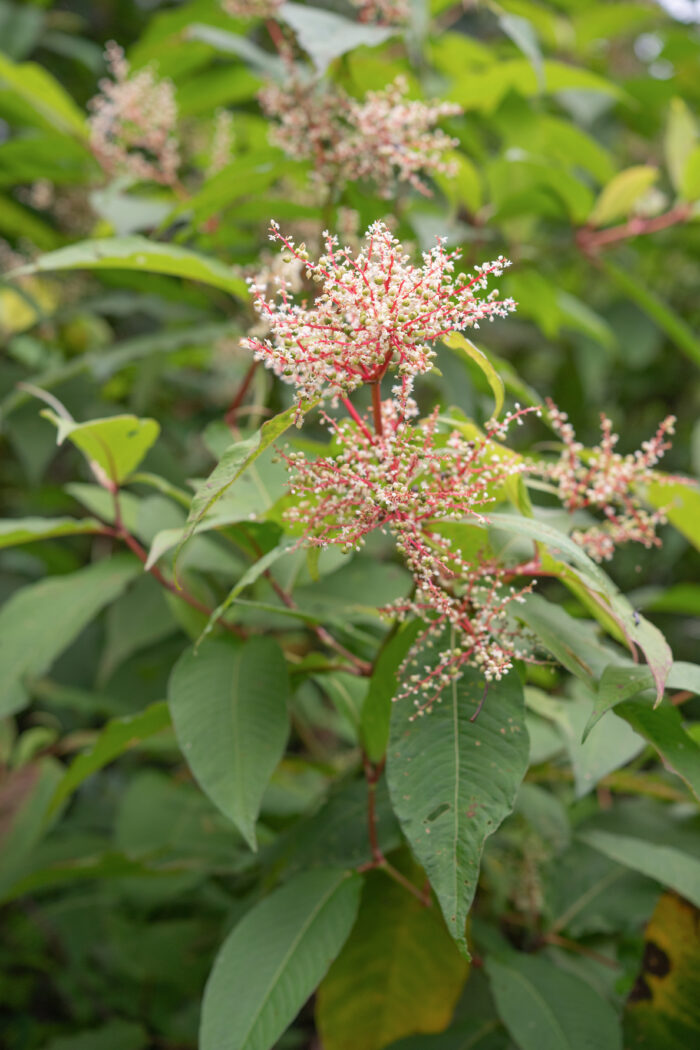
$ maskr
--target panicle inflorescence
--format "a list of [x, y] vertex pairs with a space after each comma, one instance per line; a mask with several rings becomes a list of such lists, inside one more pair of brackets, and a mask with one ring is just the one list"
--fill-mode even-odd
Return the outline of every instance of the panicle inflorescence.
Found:
[[664, 510], [647, 511], [635, 487], [658, 479], [652, 469], [670, 447], [668, 436], [674, 433], [675, 416], [669, 416], [660, 424], [654, 436], [643, 443], [641, 449], [631, 454], [623, 455], [615, 451], [619, 436], [613, 432], [611, 420], [601, 412], [601, 442], [589, 451], [579, 442], [565, 412], [548, 399], [549, 420], [564, 446], [558, 461], [539, 467], [543, 476], [556, 483], [559, 497], [569, 511], [588, 509], [602, 511], [605, 521], [587, 528], [575, 530], [571, 536], [598, 562], [611, 559], [617, 545], [636, 541], [648, 548], [662, 544], [656, 533], [656, 526], [666, 522]]
[[[363, 421], [328, 421], [337, 446], [336, 455], [309, 461], [302, 452], [285, 454], [292, 492], [300, 498], [286, 514], [287, 523], [303, 526], [306, 543], [321, 547], [337, 543], [345, 553], [362, 548], [367, 535], [377, 529], [390, 533], [415, 581], [415, 596], [385, 609], [402, 619], [411, 613], [431, 622], [410, 653], [410, 665], [430, 640], [450, 627], [458, 641], [442, 653], [437, 667], [423, 675], [412, 673], [400, 695], [416, 694], [418, 712], [427, 711], [446, 684], [459, 676], [467, 664], [478, 667], [488, 680], [501, 678], [519, 653], [513, 642], [519, 632], [507, 623], [507, 606], [530, 588], [511, 588], [505, 578], [514, 573], [491, 562], [467, 560], [457, 545], [439, 531], [442, 523], [460, 521], [484, 523], [483, 509], [494, 501], [494, 489], [528, 468], [522, 459], [499, 455], [490, 432], [469, 441], [457, 429], [448, 434], [437, 433], [438, 411], [414, 426], [406, 419], [418, 411], [410, 400], [405, 410], [391, 399], [382, 403], [382, 435], [372, 434]], [[518, 420], [529, 410], [525, 409], [509, 417]]]
[[100, 93], [90, 101], [90, 145], [97, 159], [108, 175], [126, 174], [140, 180], [149, 180], [171, 185], [176, 183], [180, 159], [178, 141], [176, 136], [177, 110], [173, 83], [167, 79], [157, 79], [150, 68], [132, 74], [122, 49], [114, 41], [106, 45], [106, 58], [111, 77], [100, 80]]
[[215, 117], [209, 153], [209, 162], [206, 172], [207, 178], [219, 173], [231, 162], [234, 138], [233, 125], [233, 118], [230, 112], [223, 110], [219, 110]]
[[417, 375], [430, 371], [435, 353], [431, 345], [452, 331], [478, 326], [480, 321], [506, 315], [516, 307], [512, 299], [498, 300], [496, 289], [479, 299], [491, 276], [499, 276], [509, 263], [502, 257], [476, 268], [474, 274], [453, 274], [460, 252], [448, 252], [441, 241], [423, 256], [423, 266], [413, 266], [398, 241], [381, 221], [374, 223], [367, 231], [363, 248], [355, 255], [326, 233], [326, 253], [315, 263], [304, 248], [283, 235], [273, 222], [270, 238], [281, 242], [286, 260], [303, 260], [306, 277], [318, 286], [319, 295], [311, 302], [294, 303], [287, 283], [281, 282], [277, 300], [267, 299], [263, 288], [251, 282], [255, 308], [272, 331], [269, 339], [248, 338], [242, 343], [285, 381], [297, 387], [300, 403], [322, 397], [340, 398], [364, 383], [378, 383], [387, 370], [396, 370], [400, 381], [394, 391], [404, 406]]
[[303, 83], [297, 79], [283, 85], [271, 83], [262, 90], [260, 100], [264, 111], [280, 123], [270, 131], [273, 141], [292, 157], [311, 160], [314, 168], [313, 176], [319, 187], [329, 192], [331, 187], [363, 179], [374, 181], [379, 195], [389, 198], [393, 195], [397, 182], [407, 182], [423, 193], [430, 195], [423, 177], [432, 173], [451, 173], [455, 168], [443, 155], [457, 143], [434, 125], [442, 118], [462, 113], [461, 106], [447, 102], [425, 102], [406, 98], [408, 83], [402, 76], [381, 91], [369, 91], [362, 100], [354, 99], [336, 86], [325, 84], [322, 90], [316, 82]]

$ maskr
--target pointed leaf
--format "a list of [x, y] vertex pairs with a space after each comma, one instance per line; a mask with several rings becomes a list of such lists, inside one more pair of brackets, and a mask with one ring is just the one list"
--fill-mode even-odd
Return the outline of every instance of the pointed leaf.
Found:
[[[595, 705], [585, 731], [584, 738], [604, 713], [641, 692], [655, 687], [654, 679], [649, 667], [630, 664], [609, 664], [604, 670], [600, 679]], [[700, 666], [681, 661], [673, 663], [666, 681], [666, 688], [671, 689], [687, 690], [700, 694]]]
[[121, 594], [130, 581], [141, 573], [142, 568], [137, 559], [126, 555], [117, 555], [70, 574], [57, 576], [25, 587], [13, 594], [0, 611], [0, 716], [12, 713], [26, 706], [27, 698], [23, 685], [25, 677], [42, 675], [95, 617], [100, 610]]
[[449, 348], [465, 354], [479, 367], [484, 374], [494, 395], [495, 405], [493, 415], [495, 419], [499, 416], [503, 408], [505, 389], [503, 381], [485, 353], [459, 332], [453, 332], [442, 340]]
[[658, 177], [658, 169], [649, 165], [639, 165], [628, 168], [616, 175], [604, 188], [597, 200], [588, 220], [590, 225], [600, 227], [625, 218], [631, 213], [636, 203], [651, 187]]
[[147, 452], [157, 439], [160, 431], [160, 425], [153, 419], [140, 419], [132, 415], [122, 415], [80, 423], [60, 417], [48, 408], [40, 413], [55, 425], [58, 431], [57, 442], [60, 446], [68, 438], [91, 462], [97, 463], [103, 473], [117, 485], [122, 483], [142, 461]]
[[698, 137], [696, 120], [685, 102], [681, 98], [677, 97], [671, 100], [669, 115], [664, 141], [664, 151], [667, 168], [671, 183], [677, 191], [681, 190], [684, 171], [689, 157], [696, 145]]
[[392, 803], [407, 838], [435, 890], [452, 936], [466, 954], [465, 924], [477, 884], [480, 859], [486, 838], [493, 833], [511, 811], [528, 762], [528, 741], [524, 723], [524, 706], [521, 686], [515, 675], [491, 684], [478, 717], [472, 722], [484, 694], [484, 679], [475, 671], [468, 668], [459, 681], [446, 689], [441, 700], [425, 718], [410, 720], [414, 707], [410, 697], [396, 702], [392, 713], [390, 742], [387, 757], [387, 777]]
[[255, 826], [263, 795], [273, 772], [284, 752], [289, 730], [287, 699], [289, 689], [285, 662], [281, 650], [272, 639], [257, 638], [240, 645], [230, 641], [208, 640], [195, 652], [191, 647], [184, 653], [173, 670], [168, 688], [168, 699], [178, 742], [200, 786], [225, 815], [230, 818], [253, 849], [257, 848]]
[[440, 1032], [448, 1025], [468, 971], [468, 964], [453, 943], [437, 907], [428, 908], [380, 872], [369, 875], [363, 891], [358, 919], [348, 941], [318, 990], [316, 1019], [324, 1050], [379, 1050], [400, 1037], [422, 1032]]
[[319, 73], [323, 73], [334, 59], [360, 46], [375, 47], [398, 33], [398, 28], [364, 24], [352, 21], [332, 12], [288, 2], [278, 9], [278, 15], [294, 29], [299, 45], [311, 58]]
[[7, 56], [0, 53], [0, 80], [34, 109], [51, 129], [58, 130], [86, 139], [88, 134], [87, 122], [82, 112], [58, 81], [43, 67], [33, 62], [15, 64]]
[[200, 1050], [270, 1050], [314, 991], [348, 937], [358, 910], [361, 878], [341, 870], [320, 869], [301, 874], [250, 910], [233, 930], [219, 951], [205, 989], [200, 1032]]
[[666, 705], [655, 711], [648, 703], [627, 701], [616, 708], [616, 714], [623, 719], [638, 733], [651, 743], [659, 753], [665, 765], [682, 778], [699, 802], [700, 800], [700, 745], [683, 728], [681, 716], [677, 708]]
[[544, 959], [532, 955], [509, 952], [500, 956], [487, 958], [486, 967], [498, 1012], [520, 1050], [622, 1050], [622, 1034], [619, 1020], [613, 1008], [588, 982], [562, 971]]
[[32, 518], [0, 520], [0, 548], [14, 546], [60, 536], [95, 533], [103, 530], [103, 524], [92, 518], [74, 519], [66, 517], [58, 518]]
[[363, 705], [360, 719], [362, 740], [367, 754], [371, 761], [378, 762], [383, 759], [387, 748], [393, 699], [399, 690], [398, 669], [423, 627], [419, 620], [400, 628], [395, 636], [384, 645], [375, 661], [366, 698]]
[[660, 845], [654, 842], [598, 830], [580, 831], [578, 838], [611, 859], [645, 875], [674, 890], [700, 908], [700, 860], [674, 847]]
[[247, 299], [248, 293], [244, 280], [234, 275], [231, 269], [216, 259], [173, 244], [160, 243], [138, 235], [120, 237], [86, 240], [41, 256], [34, 262], [10, 272], [8, 278], [39, 272], [88, 269], [93, 270], [121, 269], [174, 276], [196, 281], [221, 289], [241, 299]]

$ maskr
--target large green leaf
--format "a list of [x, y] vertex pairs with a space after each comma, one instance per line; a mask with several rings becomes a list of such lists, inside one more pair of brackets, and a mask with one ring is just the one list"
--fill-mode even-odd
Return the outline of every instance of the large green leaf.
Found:
[[75, 135], [82, 139], [87, 138], [87, 123], [81, 110], [63, 88], [46, 69], [34, 63], [15, 64], [0, 52], [0, 80], [32, 107], [46, 126]]
[[649, 704], [627, 701], [616, 708], [616, 713], [656, 748], [666, 765], [682, 778], [700, 802], [700, 746], [683, 728], [681, 716], [677, 708], [665, 705], [655, 711]]
[[242, 279], [234, 275], [231, 269], [216, 259], [176, 245], [161, 243], [136, 235], [120, 237], [86, 240], [41, 256], [34, 262], [11, 272], [8, 276], [19, 276], [39, 272], [70, 270], [107, 270], [111, 269], [134, 270], [146, 274], [163, 274], [200, 282], [225, 291], [241, 299], [247, 299], [247, 287]]
[[95, 462], [107, 478], [118, 486], [136, 469], [159, 436], [160, 425], [154, 419], [140, 419], [132, 415], [121, 415], [79, 423], [58, 416], [48, 408], [40, 413], [58, 428], [57, 441], [59, 446], [67, 439], [83, 452], [89, 462]]
[[285, 661], [280, 649], [272, 639], [257, 638], [240, 645], [228, 640], [207, 640], [195, 651], [191, 648], [184, 653], [173, 670], [169, 683], [168, 698], [178, 742], [199, 784], [221, 811], [232, 820], [253, 849], [257, 848], [255, 824], [269, 779], [283, 754], [289, 730], [287, 699], [289, 689]]
[[452, 936], [466, 954], [466, 919], [476, 889], [481, 855], [485, 841], [512, 810], [516, 794], [527, 767], [528, 741], [524, 723], [524, 704], [521, 686], [515, 675], [491, 683], [479, 714], [473, 722], [484, 694], [484, 680], [475, 670], [466, 669], [461, 679], [445, 689], [442, 699], [427, 717], [410, 720], [415, 709], [410, 696], [394, 703], [387, 761], [387, 778], [393, 806], [406, 836], [436, 892]]
[[170, 723], [170, 715], [167, 705], [163, 700], [151, 705], [137, 714], [114, 719], [107, 723], [89, 749], [75, 758], [57, 786], [51, 800], [48, 812], [52, 814], [69, 795], [87, 778], [125, 752], [138, 745], [145, 739], [163, 731]]
[[588, 982], [562, 971], [544, 959], [531, 955], [509, 952], [487, 958], [486, 967], [498, 1012], [520, 1050], [622, 1050], [622, 1035], [620, 1023], [614, 1009]]
[[440, 1032], [448, 1025], [469, 966], [452, 941], [439, 911], [434, 906], [427, 908], [395, 882], [378, 872], [367, 877], [357, 922], [348, 941], [318, 990], [316, 1019], [324, 1050], [379, 1050], [402, 1036], [423, 1032]]
[[216, 959], [205, 990], [200, 1031], [200, 1050], [270, 1050], [315, 989], [348, 937], [358, 910], [361, 878], [342, 870], [320, 869], [301, 874], [249, 911], [225, 941]]
[[579, 838], [584, 842], [613, 860], [645, 875], [676, 891], [700, 908], [700, 860], [674, 847], [662, 845], [645, 840], [598, 830], [580, 831]]
[[66, 517], [58, 518], [40, 518], [33, 517], [20, 519], [8, 519], [0, 521], [0, 548], [14, 546], [60, 536], [95, 533], [102, 531], [103, 527], [99, 521], [90, 518], [80, 519], [74, 519]]
[[[626, 663], [613, 663], [605, 667], [599, 681], [595, 704], [584, 734], [585, 737], [604, 713], [641, 692], [655, 687], [654, 678], [648, 667]], [[671, 689], [687, 690], [700, 694], [700, 666], [682, 661], [673, 663], [666, 680], [666, 688]]]
[[143, 569], [137, 559], [127, 555], [119, 555], [96, 563], [71, 574], [57, 576], [28, 586], [13, 594], [0, 611], [0, 715], [11, 714], [27, 704], [24, 681], [27, 676], [37, 676], [47, 671], [56, 657], [67, 648], [103, 607], [115, 599]]

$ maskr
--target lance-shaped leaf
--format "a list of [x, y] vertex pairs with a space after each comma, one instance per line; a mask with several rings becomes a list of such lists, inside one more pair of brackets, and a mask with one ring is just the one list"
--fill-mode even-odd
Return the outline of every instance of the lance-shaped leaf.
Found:
[[415, 709], [409, 696], [394, 703], [387, 761], [387, 777], [392, 803], [406, 837], [427, 874], [440, 902], [449, 930], [465, 954], [467, 950], [465, 928], [467, 916], [476, 889], [480, 860], [486, 838], [494, 832], [511, 810], [527, 766], [529, 745], [524, 722], [524, 704], [521, 686], [515, 675], [490, 684], [482, 708], [473, 722], [484, 695], [484, 678], [474, 670], [466, 669], [461, 679], [445, 689], [441, 700], [426, 717], [410, 720]]
[[106, 477], [118, 486], [135, 470], [158, 437], [160, 430], [159, 424], [154, 419], [141, 419], [132, 415], [121, 415], [79, 423], [60, 417], [48, 408], [40, 413], [57, 427], [57, 442], [59, 446], [67, 439], [81, 451], [89, 461], [97, 464]]
[[593, 1050], [622, 1050], [622, 1030], [615, 1010], [588, 982], [563, 971], [544, 959], [525, 953], [506, 952], [487, 958], [486, 967], [498, 1012], [520, 1050]]
[[279, 9], [279, 16], [294, 29], [299, 44], [310, 56], [319, 73], [323, 73], [334, 59], [360, 46], [372, 47], [382, 43], [398, 32], [397, 28], [363, 24], [349, 20], [333, 12], [289, 2]]
[[[584, 733], [584, 739], [604, 713], [641, 692], [655, 687], [653, 675], [648, 667], [629, 663], [623, 665], [613, 663], [605, 667], [600, 678], [595, 705]], [[666, 688], [684, 690], [700, 694], [700, 666], [686, 662], [679, 661], [673, 663], [666, 680]]]
[[84, 114], [57, 80], [43, 67], [32, 62], [14, 64], [6, 55], [0, 54], [0, 80], [34, 109], [44, 123], [50, 128], [71, 134], [81, 139], [87, 139], [88, 129]]
[[297, 407], [293, 406], [264, 423], [258, 431], [243, 441], [232, 444], [226, 451], [208, 478], [198, 489], [192, 501], [186, 527], [176, 551], [176, 561], [182, 547], [193, 534], [198, 524], [230, 487], [267, 448], [291, 426], [297, 416]]
[[[373, 873], [368, 878], [363, 892], [358, 919], [348, 941], [318, 990], [316, 1019], [324, 1050], [380, 1050], [402, 1036], [423, 1032], [440, 1032], [448, 1025], [468, 971], [468, 964], [451, 939], [439, 909], [426, 906], [382, 873]], [[420, 884], [421, 873], [409, 870], [406, 874]]]
[[398, 670], [423, 627], [420, 621], [414, 621], [400, 629], [382, 648], [375, 662], [370, 680], [367, 694], [362, 708], [360, 723], [362, 739], [366, 752], [371, 761], [378, 762], [383, 759], [387, 748], [393, 699], [399, 690]]
[[76, 572], [47, 579], [23, 588], [11, 596], [0, 611], [0, 716], [18, 711], [28, 703], [23, 680], [29, 676], [37, 676], [49, 669], [55, 658], [68, 647], [104, 606], [118, 597], [132, 579], [141, 573], [142, 568], [137, 559], [127, 555], [118, 555], [96, 563]]
[[648, 703], [627, 701], [616, 708], [616, 713], [656, 748], [666, 766], [682, 779], [700, 802], [700, 745], [683, 728], [681, 716], [677, 708], [670, 705], [664, 705], [655, 712]]
[[255, 824], [269, 779], [284, 752], [289, 730], [287, 699], [289, 689], [285, 660], [279, 647], [272, 639], [256, 638], [242, 645], [226, 640], [206, 640], [197, 651], [188, 648], [176, 665], [169, 681], [168, 699], [178, 742], [200, 786], [225, 815], [231, 819], [253, 849], [257, 848]]
[[356, 917], [362, 881], [358, 876], [338, 869], [320, 869], [300, 874], [249, 911], [233, 930], [219, 951], [205, 989], [200, 1034], [200, 1050], [270, 1050], [313, 992], [347, 939]]
[[598, 227], [625, 218], [632, 210], [635, 204], [651, 187], [658, 178], [659, 172], [657, 168], [647, 165], [637, 165], [618, 173], [603, 189], [589, 217], [589, 224]]
[[625, 836], [596, 829], [580, 832], [578, 838], [611, 859], [645, 875], [674, 890], [700, 908], [700, 859], [671, 846], [667, 846], [635, 837]]
[[7, 276], [14, 277], [40, 272], [71, 270], [100, 270], [119, 269], [174, 276], [196, 281], [222, 290], [242, 299], [247, 299], [247, 287], [242, 279], [234, 275], [231, 269], [216, 259], [173, 244], [160, 243], [138, 235], [86, 240], [43, 255], [33, 262], [10, 272]]
[[494, 417], [498, 417], [503, 409], [505, 390], [504, 384], [499, 374], [485, 353], [459, 332], [453, 332], [441, 341], [449, 348], [467, 356], [479, 367], [484, 374], [494, 395]]
[[66, 517], [50, 519], [46, 518], [31, 517], [31, 518], [4, 520], [0, 521], [0, 548], [20, 545], [41, 540], [62, 536], [93, 533], [102, 531], [103, 527], [99, 521], [90, 518], [74, 519]]

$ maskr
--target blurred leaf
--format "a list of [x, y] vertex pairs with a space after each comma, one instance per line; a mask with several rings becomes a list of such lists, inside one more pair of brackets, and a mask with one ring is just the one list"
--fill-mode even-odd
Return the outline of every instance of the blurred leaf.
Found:
[[[316, 1006], [316, 1022], [325, 1050], [380, 1050], [401, 1036], [421, 1032], [440, 1032], [448, 1025], [468, 970], [468, 965], [452, 941], [439, 911], [434, 907], [428, 908], [382, 872], [368, 875], [362, 896], [358, 918], [350, 937], [319, 987]], [[403, 873], [412, 878], [414, 871], [402, 869]]]
[[101, 531], [103, 527], [100, 521], [90, 518], [80, 519], [66, 518], [29, 518], [5, 520], [0, 520], [0, 548], [20, 545], [58, 536], [97, 533]]
[[149, 1036], [141, 1025], [130, 1021], [114, 1019], [96, 1028], [81, 1031], [71, 1035], [58, 1036], [45, 1045], [44, 1050], [95, 1050], [98, 1046], [100, 1050], [146, 1050], [149, 1040]]
[[648, 703], [626, 701], [617, 707], [615, 713], [653, 745], [659, 753], [665, 766], [682, 778], [700, 803], [700, 745], [683, 729], [681, 716], [677, 708], [666, 705], [654, 711]]
[[700, 196], [700, 145], [695, 145], [687, 157], [681, 178], [680, 189], [682, 196], [689, 201], [696, 201]]
[[86, 240], [41, 256], [34, 262], [10, 272], [9, 276], [14, 277], [37, 272], [74, 270], [134, 270], [143, 273], [163, 274], [200, 282], [225, 291], [240, 299], [247, 299], [248, 293], [244, 280], [234, 275], [229, 267], [215, 259], [175, 245], [158, 242], [136, 235], [121, 237]]
[[486, 958], [486, 969], [500, 1017], [521, 1050], [603, 1050], [622, 1050], [622, 1034], [617, 1016], [611, 1005], [586, 982], [560, 970], [544, 959], [535, 956], [509, 952]]
[[692, 113], [683, 99], [676, 97], [671, 102], [664, 142], [664, 150], [666, 163], [671, 183], [677, 191], [681, 190], [684, 174], [688, 160], [697, 142], [697, 125]]
[[629, 997], [625, 1012], [625, 1027], [626, 1045], [632, 1050], [686, 1050], [697, 1043], [700, 1032], [700, 913], [693, 905], [671, 894], [663, 894], [646, 929], [641, 971]]
[[271, 775], [283, 755], [289, 731], [289, 716], [287, 710], [288, 683], [285, 662], [279, 647], [270, 639], [254, 639], [240, 645], [225, 641], [206, 641], [196, 650], [186, 650], [171, 674], [168, 697], [178, 742], [200, 786], [241, 832], [252, 849], [257, 849], [255, 826], [263, 796]]
[[64, 88], [43, 67], [31, 62], [16, 64], [0, 53], [0, 79], [34, 109], [50, 129], [58, 129], [82, 139], [87, 137], [88, 130], [84, 115]]
[[293, 1019], [314, 990], [347, 939], [356, 918], [362, 882], [358, 876], [340, 870], [320, 869], [299, 875], [251, 909], [233, 930], [219, 951], [205, 989], [200, 1034], [200, 1050], [269, 1050]]
[[87, 778], [133, 747], [138, 746], [143, 740], [163, 731], [170, 723], [170, 716], [167, 704], [163, 701], [151, 705], [138, 714], [112, 720], [107, 723], [89, 749], [75, 758], [57, 785], [48, 808], [48, 815], [52, 815], [65, 799]]
[[598, 830], [580, 831], [578, 836], [582, 841], [612, 859], [645, 875], [674, 890], [700, 908], [700, 860], [675, 848], [640, 839]]
[[676, 482], [671, 478], [665, 478], [660, 474], [659, 481], [646, 485], [645, 494], [646, 498], [653, 507], [664, 510], [668, 520], [700, 551], [700, 487], [689, 480], [685, 482]]
[[107, 478], [118, 486], [138, 467], [147, 452], [157, 439], [160, 431], [160, 425], [153, 419], [140, 419], [132, 415], [122, 415], [80, 423], [60, 417], [48, 408], [40, 413], [57, 427], [57, 442], [59, 446], [67, 439], [85, 455], [88, 461], [96, 463]]
[[427, 717], [410, 720], [415, 711], [411, 697], [404, 696], [393, 705], [390, 742], [387, 754], [387, 780], [395, 812], [415, 855], [425, 869], [438, 898], [449, 929], [462, 951], [466, 954], [466, 920], [477, 885], [480, 859], [485, 841], [512, 809], [517, 791], [526, 770], [528, 745], [525, 729], [522, 690], [514, 674], [499, 682], [489, 682], [486, 694], [482, 675], [468, 667], [459, 680], [446, 688], [443, 696]]
[[283, 4], [278, 13], [282, 20], [292, 27], [296, 35], [300, 47], [307, 52], [319, 73], [324, 73], [333, 60], [360, 46], [374, 47], [384, 42], [398, 32], [397, 28], [365, 24], [351, 21], [332, 12], [313, 7], [308, 7], [295, 3], [288, 2]]
[[61, 778], [61, 766], [54, 758], [45, 758], [9, 773], [6, 769], [0, 777], [0, 897], [4, 897], [8, 890], [22, 874], [35, 846], [39, 842], [46, 830], [45, 816], [48, 804]]
[[657, 179], [659, 174], [658, 169], [649, 165], [638, 165], [627, 169], [614, 176], [612, 180], [605, 186], [597, 200], [588, 220], [591, 226], [600, 227], [627, 217], [632, 211], [639, 198], [647, 192]]
[[137, 559], [127, 555], [114, 555], [108, 559], [90, 565], [74, 573], [55, 577], [25, 587], [13, 594], [0, 611], [0, 714], [9, 714], [22, 709], [28, 701], [24, 686], [26, 676], [39, 676], [49, 669], [56, 657], [67, 648], [103, 607], [115, 599], [142, 569]]

